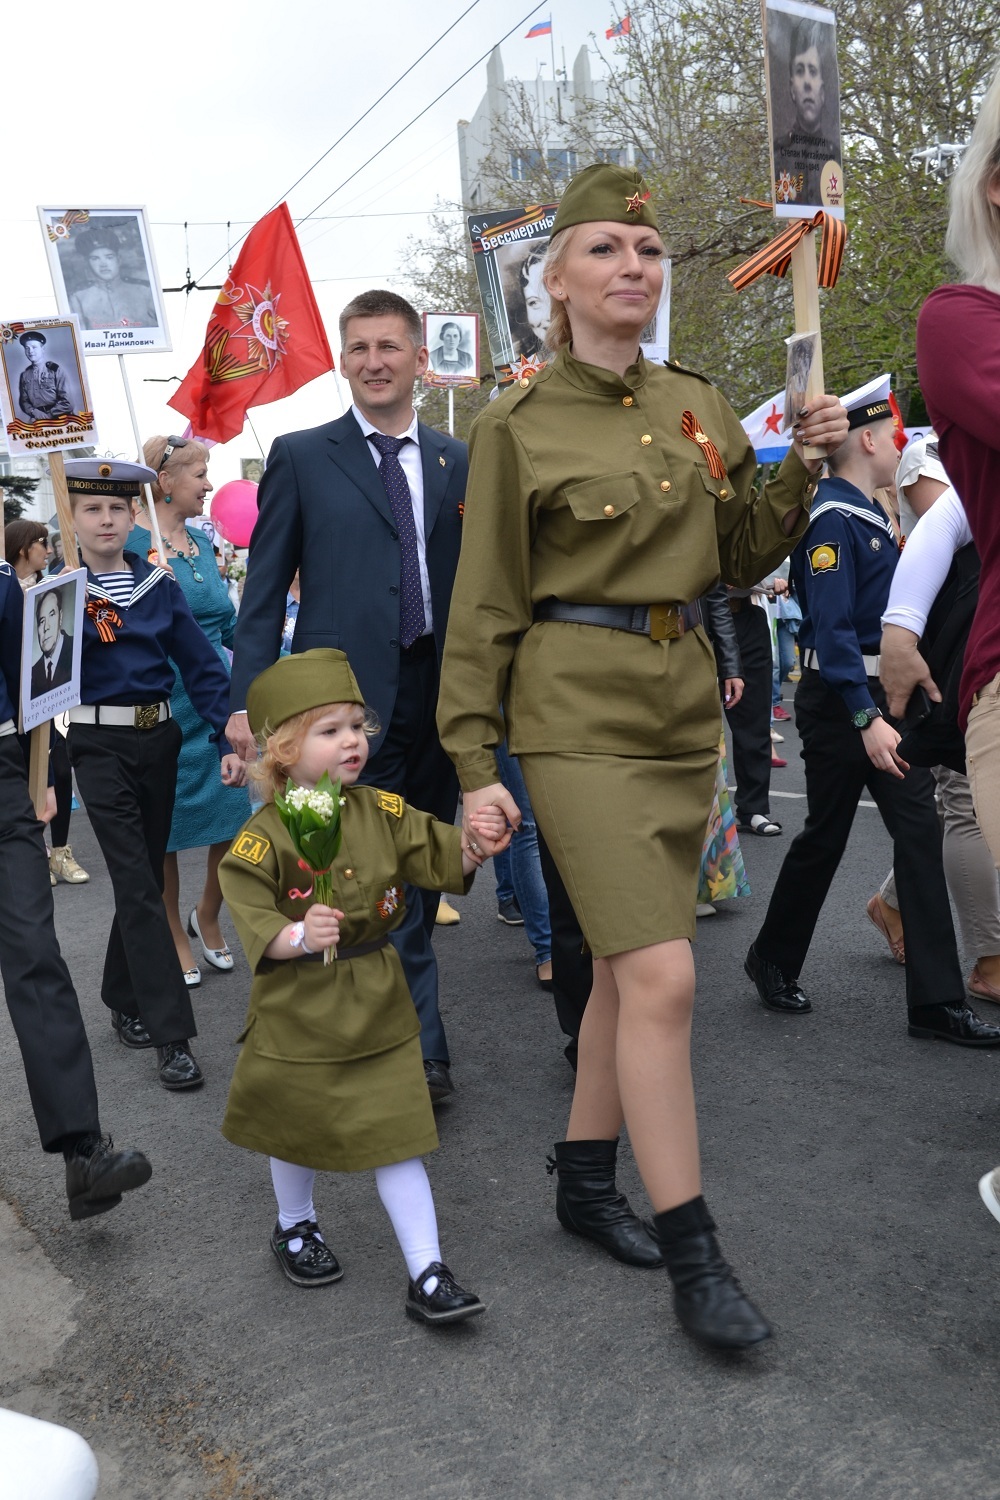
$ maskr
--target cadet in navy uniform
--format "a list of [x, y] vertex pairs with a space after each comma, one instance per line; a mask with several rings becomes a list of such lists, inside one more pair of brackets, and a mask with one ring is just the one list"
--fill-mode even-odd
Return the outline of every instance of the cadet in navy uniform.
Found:
[[175, 685], [173, 661], [197, 710], [214, 728], [224, 784], [241, 784], [246, 772], [224, 737], [229, 695], [229, 677], [195, 619], [173, 574], [124, 549], [132, 523], [131, 498], [157, 475], [144, 465], [97, 459], [67, 460], [65, 468], [81, 555], [89, 573], [82, 645], [82, 704], [70, 710], [69, 748], [77, 782], [112, 879], [116, 906], [105, 962], [101, 993], [121, 1042], [132, 1048], [157, 1047], [159, 1082], [168, 1089], [194, 1088], [205, 1080], [188, 1044], [195, 1031], [193, 1012], [162, 902], [164, 853], [171, 822], [181, 732], [171, 718], [169, 701]]
[[794, 702], [807, 780], [808, 816], [779, 873], [763, 925], [744, 963], [766, 1009], [802, 1014], [812, 1007], [797, 983], [822, 907], [845, 849], [860, 796], [867, 787], [894, 842], [894, 860], [906, 947], [906, 989], [910, 1035], [976, 1046], [1000, 1046], [1000, 1027], [984, 1022], [967, 1006], [941, 857], [941, 836], [929, 770], [908, 767], [896, 753], [899, 735], [883, 716], [885, 697], [878, 680], [881, 621], [899, 554], [892, 525], [872, 499], [875, 489], [893, 482], [897, 462], [887, 377], [844, 399], [849, 415], [849, 437], [828, 459], [830, 474], [818, 487], [807, 532], [792, 555], [792, 576], [804, 616], [799, 637], [804, 669]]
[[[6, 1001], [22, 1056], [29, 1092], [43, 1151], [63, 1153], [66, 1163], [66, 1185], [71, 1217], [80, 1220], [116, 1207], [123, 1192], [141, 1186], [152, 1175], [149, 1162], [139, 1150], [114, 1150], [110, 1139], [102, 1138], [91, 1054], [75, 991], [60, 952], [54, 926], [52, 895], [42, 829], [29, 798], [26, 768], [16, 729], [21, 657], [23, 597], [16, 573], [0, 559], [0, 891], [0, 965]], [[50, 787], [49, 802], [54, 811], [54, 794]]]

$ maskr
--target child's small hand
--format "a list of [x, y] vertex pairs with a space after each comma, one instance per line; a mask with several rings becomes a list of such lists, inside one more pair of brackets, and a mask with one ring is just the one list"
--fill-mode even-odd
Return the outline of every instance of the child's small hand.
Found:
[[[508, 829], [508, 823], [505, 814], [495, 806], [491, 805], [475, 811], [469, 818], [469, 825], [473, 835], [484, 840], [488, 848], [495, 846], [504, 838]], [[485, 857], [489, 857], [485, 849], [481, 848], [477, 851]]]
[[344, 912], [321, 904], [315, 904], [309, 908], [304, 917], [305, 941], [309, 949], [314, 953], [339, 945], [340, 931], [340, 923], [344, 918]]
[[221, 779], [224, 785], [236, 787], [245, 785], [247, 777], [246, 763], [236, 754], [230, 754], [222, 758], [220, 769]]

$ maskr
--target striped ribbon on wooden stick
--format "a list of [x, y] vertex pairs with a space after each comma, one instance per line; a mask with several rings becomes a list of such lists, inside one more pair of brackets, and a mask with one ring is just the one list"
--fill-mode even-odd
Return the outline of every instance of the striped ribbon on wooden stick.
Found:
[[[792, 252], [805, 235], [815, 229], [822, 228], [822, 234], [818, 273], [818, 284], [829, 289], [835, 285], [842, 265], [846, 243], [846, 223], [821, 210], [810, 219], [797, 219], [726, 277], [739, 293], [765, 273], [784, 278], [790, 265]], [[743, 200], [754, 202], [755, 206], [771, 208], [772, 205], [758, 203], [754, 200]]]

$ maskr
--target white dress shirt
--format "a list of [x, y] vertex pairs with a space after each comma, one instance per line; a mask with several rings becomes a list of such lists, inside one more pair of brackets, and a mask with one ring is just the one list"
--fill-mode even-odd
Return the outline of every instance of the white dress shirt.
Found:
[[374, 445], [367, 442], [368, 435], [374, 432], [384, 436], [406, 437], [411, 440], [403, 445], [398, 456], [410, 491], [417, 545], [419, 571], [426, 627], [424, 635], [432, 634], [433, 624], [430, 586], [426, 558], [423, 475], [418, 433], [418, 419], [415, 411], [410, 425], [403, 434], [385, 434], [365, 417], [356, 404], [352, 403], [351, 410], [366, 440], [366, 445], [377, 468], [381, 466], [382, 456]]

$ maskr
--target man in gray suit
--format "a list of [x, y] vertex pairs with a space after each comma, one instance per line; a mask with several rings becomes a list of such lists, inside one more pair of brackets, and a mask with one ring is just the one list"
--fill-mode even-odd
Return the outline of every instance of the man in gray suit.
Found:
[[[259, 490], [259, 516], [251, 541], [245, 587], [235, 636], [229, 741], [248, 760], [257, 754], [244, 711], [249, 681], [278, 658], [288, 587], [298, 569], [301, 599], [291, 651], [323, 646], [345, 651], [380, 726], [363, 779], [450, 823], [454, 819], [458, 790], [455, 773], [438, 740], [435, 721], [440, 661], [459, 550], [467, 466], [466, 445], [418, 422], [413, 405], [413, 383], [428, 367], [420, 317], [408, 302], [390, 291], [373, 290], [357, 296], [342, 312], [340, 369], [352, 389], [352, 410], [329, 424], [276, 439]], [[428, 1087], [435, 1103], [452, 1093], [449, 1054], [438, 1006], [437, 967], [431, 941], [439, 895], [407, 887], [407, 911], [393, 936], [419, 1016]]]

